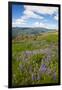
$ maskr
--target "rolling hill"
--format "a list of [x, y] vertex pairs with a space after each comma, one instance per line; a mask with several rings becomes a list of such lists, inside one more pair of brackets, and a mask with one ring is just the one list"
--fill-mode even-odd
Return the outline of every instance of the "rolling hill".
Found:
[[42, 33], [48, 32], [57, 31], [55, 29], [51, 29], [43, 28], [37, 28], [39, 27], [35, 28], [27, 28], [29, 27], [23, 28], [16, 27], [12, 28], [12, 36], [13, 38], [20, 35], [28, 35], [26, 34], [32, 35], [37, 34], [35, 35]]

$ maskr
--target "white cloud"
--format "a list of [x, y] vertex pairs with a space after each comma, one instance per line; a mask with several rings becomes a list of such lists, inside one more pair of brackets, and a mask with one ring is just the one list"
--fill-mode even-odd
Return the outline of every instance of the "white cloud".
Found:
[[12, 27], [19, 27], [27, 22], [22, 19], [16, 19], [16, 20], [12, 22]]
[[29, 10], [25, 10], [24, 12], [24, 16], [22, 16], [27, 18], [27, 19], [31, 18], [42, 19], [43, 19], [43, 17], [34, 13], [34, 12]]
[[33, 27], [44, 27], [45, 29], [45, 24], [40, 22], [35, 22], [33, 25]]
[[39, 7], [35, 6], [28, 6], [30, 5], [26, 6], [26, 4], [24, 7], [25, 9], [30, 11], [35, 12], [42, 14], [53, 14], [54, 12], [58, 12], [58, 8], [57, 7], [53, 7], [45, 6], [47, 7], [43, 6], [37, 6]]
[[58, 20], [58, 13], [55, 17], [54, 15], [54, 19], [57, 20]]
[[16, 19], [16, 22], [21, 23], [26, 22], [22, 19]]
[[36, 22], [33, 24], [33, 27], [40, 27], [50, 29], [58, 29], [58, 25], [46, 23]]
[[45, 27], [48, 29], [58, 29], [58, 25], [54, 24], [48, 24], [50, 23], [47, 24], [46, 22]]

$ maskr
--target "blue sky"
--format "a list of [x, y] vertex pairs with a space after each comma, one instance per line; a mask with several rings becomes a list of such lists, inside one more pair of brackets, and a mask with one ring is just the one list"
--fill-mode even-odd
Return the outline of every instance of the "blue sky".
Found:
[[48, 7], [42, 6], [37, 6], [39, 7], [35, 6], [23, 5], [12, 5], [12, 27], [40, 27], [52, 29], [58, 29], [58, 8], [56, 7], [50, 7], [46, 6]]

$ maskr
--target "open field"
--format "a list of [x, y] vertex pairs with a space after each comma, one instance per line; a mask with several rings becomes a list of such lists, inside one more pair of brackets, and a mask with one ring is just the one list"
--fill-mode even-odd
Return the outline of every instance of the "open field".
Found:
[[51, 83], [58, 83], [58, 32], [56, 31], [52, 32], [49, 32], [37, 34], [31, 35], [27, 34], [29, 35], [24, 34], [26, 35], [20, 35], [13, 39], [12, 42], [12, 84], [13, 86], [26, 85], [40, 84]]

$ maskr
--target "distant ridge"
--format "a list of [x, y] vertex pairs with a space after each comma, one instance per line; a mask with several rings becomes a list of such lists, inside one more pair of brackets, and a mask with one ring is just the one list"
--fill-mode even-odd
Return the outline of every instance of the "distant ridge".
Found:
[[43, 33], [48, 32], [56, 31], [58, 30], [52, 29], [42, 28], [38, 27], [34, 28], [35, 27], [20, 27], [22, 28], [18, 27], [13, 27], [12, 30], [12, 37], [15, 37], [19, 35], [27, 35], [27, 34], [31, 35]]

